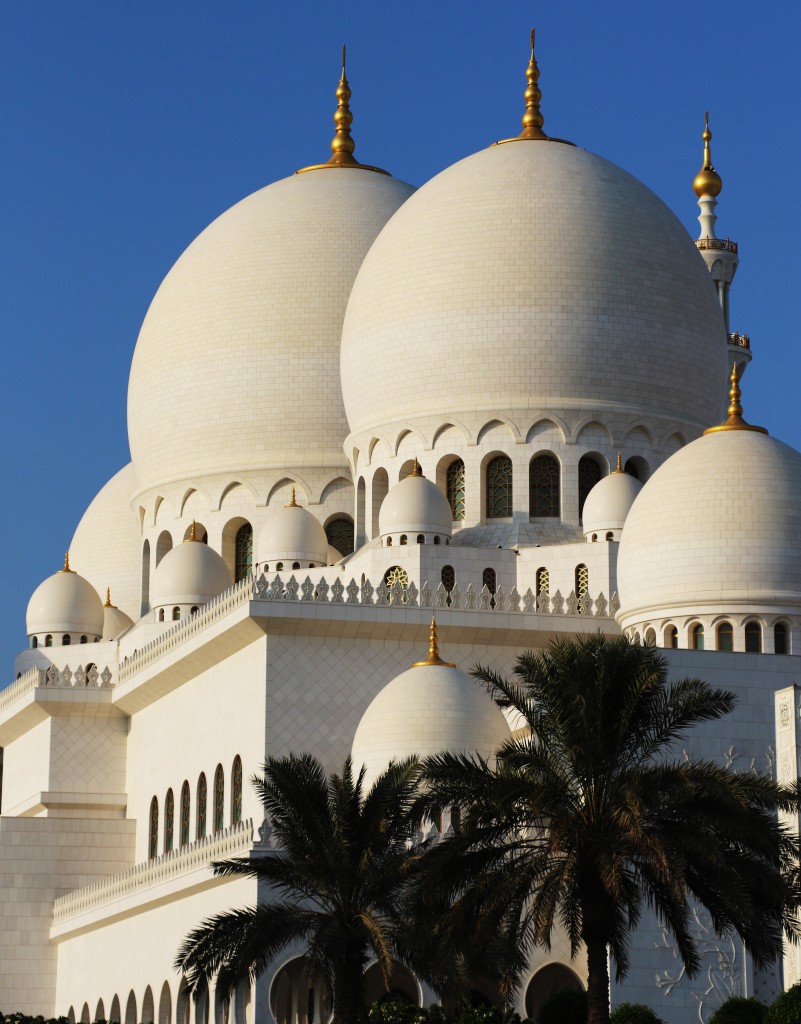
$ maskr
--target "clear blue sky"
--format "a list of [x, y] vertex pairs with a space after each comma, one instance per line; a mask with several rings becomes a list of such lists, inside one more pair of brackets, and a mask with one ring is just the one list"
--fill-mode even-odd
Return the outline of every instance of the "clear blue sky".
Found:
[[546, 131], [603, 155], [638, 176], [666, 201], [696, 237], [697, 206], [689, 185], [700, 164], [703, 112], [710, 109], [715, 163], [724, 180], [718, 228], [741, 243], [741, 263], [732, 294], [733, 326], [752, 335], [754, 361], [744, 381], [746, 415], [792, 445], [801, 446], [797, 295], [801, 287], [801, 137], [797, 128], [797, 78], [801, 7], [797, 2], [700, 6], [689, 2], [528, 3], [521, 0], [304, 3], [130, 2], [7, 0], [0, 9], [0, 88], [4, 145], [0, 171], [3, 246], [0, 282], [3, 556], [0, 614], [0, 686], [13, 678], [12, 655], [25, 644], [24, 610], [33, 587], [58, 567], [81, 514], [99, 488], [128, 461], [125, 404], [128, 370], [139, 327], [158, 284], [186, 245], [219, 213], [250, 192], [328, 154], [341, 43], [347, 40], [357, 156], [417, 185], [456, 160], [519, 130], [530, 24], [536, 21]]

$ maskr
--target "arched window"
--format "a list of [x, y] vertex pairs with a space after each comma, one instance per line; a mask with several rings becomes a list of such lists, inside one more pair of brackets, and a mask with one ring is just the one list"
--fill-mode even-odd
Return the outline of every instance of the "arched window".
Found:
[[451, 508], [453, 520], [458, 521], [464, 520], [466, 507], [465, 500], [465, 466], [463, 460], [457, 458], [448, 466], [446, 478], [446, 495]]
[[486, 586], [491, 596], [490, 605], [493, 609], [495, 606], [495, 595], [497, 587], [497, 580], [496, 571], [492, 568], [488, 568], [483, 569], [482, 578], [482, 587]]
[[276, 571], [278, 572], [282, 571], [284, 567], [284, 563], [282, 562], [277, 562], [276, 565]]
[[702, 624], [694, 624], [691, 629], [691, 648], [694, 650], [704, 650], [704, 628]]
[[150, 807], [149, 826], [149, 834], [148, 853], [149, 859], [154, 859], [158, 853], [158, 840], [159, 820], [158, 799], [154, 796], [151, 801]]
[[717, 651], [733, 652], [733, 627], [731, 623], [723, 622], [717, 626]]
[[424, 544], [425, 542], [425, 536], [422, 534], [418, 534], [417, 537], [417, 544]]
[[164, 836], [164, 852], [168, 853], [173, 850], [174, 840], [174, 796], [171, 787], [167, 792], [165, 799]]
[[786, 624], [781, 622], [774, 625], [774, 653], [784, 655], [789, 654], [788, 639], [788, 630]]
[[176, 621], [180, 620], [181, 616], [180, 607], [176, 606], [172, 608], [172, 621]]
[[654, 628], [648, 628], [645, 633], [645, 644], [648, 646], [656, 646], [656, 634]]
[[579, 520], [582, 516], [584, 504], [589, 493], [602, 477], [603, 473], [601, 466], [594, 456], [587, 454], [579, 459], [578, 472], [579, 504]]
[[[400, 566], [392, 566], [386, 572], [384, 576], [384, 583], [387, 589], [391, 591], [395, 583], [399, 583], [402, 588], [402, 602], [405, 603], [406, 599], [406, 590], [408, 586], [409, 580], [407, 572]], [[390, 592], [390, 603], [395, 599]]]
[[509, 457], [503, 455], [493, 458], [486, 467], [486, 518], [511, 518], [513, 505], [513, 479], [512, 462]]
[[207, 821], [206, 817], [207, 811], [207, 782], [205, 773], [201, 772], [197, 785], [197, 792], [196, 799], [197, 803], [196, 814], [196, 839], [203, 839], [206, 835]]
[[214, 785], [214, 815], [213, 820], [214, 832], [218, 832], [224, 830], [224, 772], [221, 764], [218, 764], [215, 772]]
[[606, 537], [605, 538], [607, 542], [610, 542], [614, 540], [614, 532], [610, 531], [606, 533]]
[[341, 555], [346, 556], [354, 551], [354, 523], [349, 517], [339, 516], [328, 523], [325, 528], [328, 544], [335, 548]]
[[633, 636], [633, 643], [637, 645], [641, 645], [641, 637], [639, 632], [637, 631], [636, 630]]
[[190, 613], [192, 615], [196, 615], [199, 611], [199, 606], [192, 606]]
[[668, 626], [665, 631], [665, 646], [669, 648], [678, 648], [678, 629], [674, 626]]
[[241, 757], [238, 754], [234, 759], [231, 772], [231, 825], [242, 823], [242, 786], [243, 778]]
[[89, 641], [86, 635], [81, 635], [80, 640], [80, 644], [85, 644]]
[[71, 637], [69, 633], [67, 633], [62, 636], [62, 646], [71, 645]]
[[182, 786], [181, 797], [180, 843], [181, 847], [188, 845], [190, 840], [190, 789], [188, 781], [185, 781]]
[[644, 460], [640, 459], [637, 457], [633, 457], [626, 460], [624, 467], [624, 472], [639, 480], [643, 480], [643, 473], [642, 471], [645, 465]]
[[597, 533], [593, 533], [591, 539], [592, 543], [596, 543], [598, 539], [598, 537]]
[[401, 546], [407, 545], [408, 541], [407, 535], [405, 534], [401, 534], [399, 542]]
[[583, 563], [576, 566], [575, 571], [575, 594], [579, 601], [578, 610], [579, 614], [584, 613], [586, 600], [589, 595], [589, 571], [587, 566]]
[[387, 547], [392, 546], [393, 540], [392, 542], [392, 537], [387, 537], [386, 541], [386, 545]]
[[447, 603], [449, 607], [451, 603], [450, 594], [454, 587], [455, 583], [455, 571], [453, 566], [449, 565], [444, 565], [441, 570], [441, 582], [448, 594]]
[[550, 581], [549, 570], [545, 567], [539, 567], [536, 572], [535, 581], [536, 595], [549, 594]]
[[560, 514], [560, 467], [556, 457], [546, 453], [538, 456], [531, 461], [529, 468], [529, 516], [535, 518], [558, 518]]
[[38, 647], [38, 637], [34, 636], [33, 635], [32, 642], [32, 648], [35, 649]]
[[53, 643], [53, 639], [51, 634], [47, 634], [45, 638], [45, 647], [51, 647]]
[[158, 614], [158, 620], [161, 622], [165, 621], [165, 612], [164, 608], [160, 608]]
[[234, 582], [238, 582], [252, 575], [253, 557], [253, 527], [248, 523], [244, 523], [238, 530], [235, 537]]
[[761, 633], [761, 628], [759, 623], [751, 621], [745, 624], [745, 650], [749, 653], [761, 653], [762, 648]]
[[292, 569], [295, 570], [299, 570], [300, 568], [300, 563], [298, 562], [293, 562]]
[[440, 538], [437, 534], [436, 536], [435, 534], [433, 542], [435, 545], [439, 545], [441, 542]]

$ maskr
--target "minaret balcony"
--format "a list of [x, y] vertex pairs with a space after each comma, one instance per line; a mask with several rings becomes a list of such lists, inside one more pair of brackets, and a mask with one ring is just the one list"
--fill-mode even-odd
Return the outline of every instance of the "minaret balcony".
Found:
[[750, 337], [744, 334], [736, 332], [728, 334], [728, 344], [732, 346], [750, 350], [751, 347], [750, 342]]
[[738, 250], [738, 244], [729, 238], [723, 239], [705, 237], [695, 240], [695, 244], [699, 250], [721, 250], [737, 254]]

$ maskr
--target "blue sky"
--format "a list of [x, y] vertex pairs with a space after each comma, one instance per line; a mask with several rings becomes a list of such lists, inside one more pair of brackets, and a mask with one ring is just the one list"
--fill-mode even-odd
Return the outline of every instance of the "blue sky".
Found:
[[546, 130], [611, 159], [644, 181], [668, 203], [695, 237], [697, 209], [690, 184], [700, 164], [703, 111], [710, 110], [715, 165], [724, 179], [718, 228], [741, 243], [741, 264], [732, 292], [732, 326], [751, 334], [755, 359], [744, 381], [746, 416], [797, 448], [801, 445], [797, 294], [801, 286], [801, 148], [795, 100], [801, 8], [796, 2], [707, 6], [687, 2], [525, 3], [518, 0], [381, 3], [211, 3], [6, 0], [0, 9], [0, 81], [4, 150], [0, 173], [3, 238], [0, 291], [3, 565], [0, 605], [0, 685], [13, 679], [12, 655], [25, 644], [24, 610], [34, 586], [58, 567], [81, 514], [104, 482], [128, 461], [125, 409], [128, 370], [139, 327], [158, 284], [187, 244], [218, 214], [248, 193], [328, 155], [341, 43], [347, 40], [357, 156], [417, 185], [463, 156], [519, 130], [530, 24], [536, 20]]

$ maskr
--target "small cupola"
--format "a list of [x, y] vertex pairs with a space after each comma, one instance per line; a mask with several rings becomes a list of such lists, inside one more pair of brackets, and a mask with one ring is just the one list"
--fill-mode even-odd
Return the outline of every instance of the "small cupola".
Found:
[[290, 503], [283, 507], [269, 510], [258, 537], [256, 552], [259, 567], [268, 572], [320, 567], [330, 564], [328, 540], [323, 526], [315, 516], [297, 503], [294, 486]]
[[111, 603], [110, 588], [106, 588], [106, 599], [103, 607], [104, 621], [102, 639], [107, 640], [115, 639], [128, 629], [133, 625], [133, 620], [123, 611]]
[[379, 529], [382, 545], [387, 546], [421, 543], [449, 544], [452, 532], [453, 512], [445, 495], [437, 485], [423, 476], [419, 463], [415, 458], [412, 473], [397, 483], [388, 493], [381, 506], [379, 514]]
[[90, 583], [71, 568], [67, 551], [63, 568], [42, 582], [34, 592], [29, 602], [26, 615], [27, 633], [32, 647], [47, 647], [100, 641], [103, 632], [104, 612], [100, 597]]
[[182, 543], [165, 554], [155, 571], [151, 588], [151, 603], [158, 621], [178, 620], [199, 611], [201, 607], [221, 594], [233, 585], [228, 568], [220, 555], [206, 544], [197, 539], [195, 523], [193, 522], [189, 537]]
[[604, 541], [619, 541], [625, 520], [634, 502], [642, 488], [642, 483], [636, 478], [623, 470], [620, 453], [618, 453], [617, 467], [613, 472], [596, 483], [587, 496], [582, 513], [583, 531], [587, 542]]

